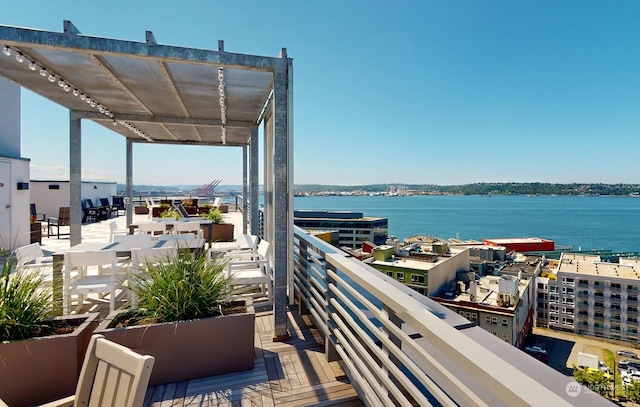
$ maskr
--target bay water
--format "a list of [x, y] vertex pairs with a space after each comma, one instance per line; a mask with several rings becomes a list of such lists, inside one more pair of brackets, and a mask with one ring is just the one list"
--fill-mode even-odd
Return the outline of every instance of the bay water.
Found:
[[352, 196], [307, 196], [294, 198], [294, 208], [298, 210], [307, 209], [362, 212], [364, 216], [388, 218], [389, 234], [401, 239], [416, 235], [424, 235], [446, 239], [452, 238], [467, 239], [536, 237], [554, 240], [557, 246], [570, 246], [575, 250], [607, 249], [615, 251], [640, 251], [640, 198], [603, 196], [514, 196], [496, 195], [486, 196], [470, 195]]

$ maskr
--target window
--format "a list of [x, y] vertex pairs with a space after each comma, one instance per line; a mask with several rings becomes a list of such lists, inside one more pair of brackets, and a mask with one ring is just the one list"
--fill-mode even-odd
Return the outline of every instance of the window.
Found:
[[508, 333], [504, 332], [502, 334], [502, 338], [503, 340], [508, 342]]
[[425, 278], [423, 274], [411, 274], [411, 282], [415, 284], [420, 284], [424, 285], [425, 283]]
[[470, 319], [475, 322], [477, 321], [477, 314], [475, 313], [469, 313], [471, 314], [471, 318]]
[[404, 282], [404, 273], [402, 272], [396, 272], [395, 276], [396, 280], [401, 281], [399, 282]]
[[498, 332], [496, 331], [491, 331], [492, 334], [496, 336], [498, 336]]
[[508, 319], [504, 318], [502, 320], [502, 325], [504, 326], [508, 326]]
[[393, 277], [393, 271], [386, 271], [386, 275], [390, 277]]
[[490, 323], [491, 321], [491, 317], [487, 315], [486, 317], [485, 315], [485, 321], [486, 323]]
[[496, 324], [498, 323], [497, 318], [498, 317], [492, 317], [492, 324]]

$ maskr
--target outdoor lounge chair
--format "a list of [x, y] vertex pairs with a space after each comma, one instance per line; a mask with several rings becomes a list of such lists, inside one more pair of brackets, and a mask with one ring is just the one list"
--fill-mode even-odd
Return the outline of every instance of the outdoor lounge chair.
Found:
[[100, 204], [101, 205], [99, 209], [101, 211], [103, 211], [107, 219], [111, 218], [114, 213], [118, 214], [117, 213], [117, 208], [113, 205], [109, 203], [109, 199], [107, 198], [99, 198]]
[[115, 196], [112, 198], [113, 206], [114, 210], [116, 214], [116, 217], [119, 216], [119, 212], [123, 210], [126, 214], [126, 208], [125, 206], [123, 197], [119, 196]]
[[57, 218], [49, 217], [47, 221], [47, 236], [51, 238], [52, 231], [52, 227], [56, 227], [56, 233], [58, 240], [61, 235], [68, 235], [71, 233], [60, 233], [60, 227], [70, 227], [70, 207], [59, 207], [59, 213]]
[[197, 214], [189, 214], [187, 210], [182, 203], [180, 203], [175, 205], [181, 216], [186, 218], [193, 217], [198, 217], [201, 215]]
[[127, 407], [142, 407], [149, 381], [155, 361], [155, 357], [148, 355], [141, 355], [122, 345], [108, 340], [101, 335], [96, 334], [91, 337], [86, 353], [78, 381], [75, 394], [62, 399], [45, 404], [45, 407], [109, 405]]
[[81, 202], [83, 213], [82, 223], [89, 222], [93, 222], [97, 221], [98, 215], [97, 208], [94, 207], [92, 201], [89, 199], [83, 199]]

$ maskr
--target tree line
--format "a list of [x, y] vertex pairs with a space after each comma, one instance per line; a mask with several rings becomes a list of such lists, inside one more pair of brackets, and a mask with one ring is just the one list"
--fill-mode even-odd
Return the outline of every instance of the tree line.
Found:
[[344, 186], [346, 185], [333, 185], [305, 184], [295, 185], [295, 192], [300, 193], [310, 193], [327, 191], [344, 192], [362, 191], [364, 193], [382, 193], [394, 188], [404, 187], [408, 192], [420, 194], [432, 193], [464, 195], [606, 195], [617, 196], [640, 195], [640, 184], [615, 184], [593, 183], [575, 183], [565, 184], [532, 182], [530, 183], [477, 183], [461, 185], [438, 185], [416, 184], [381, 184]]

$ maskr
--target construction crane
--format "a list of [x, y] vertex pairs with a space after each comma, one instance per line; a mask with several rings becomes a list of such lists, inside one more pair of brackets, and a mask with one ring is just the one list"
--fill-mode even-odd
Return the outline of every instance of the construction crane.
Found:
[[196, 188], [192, 190], [192, 194], [197, 196], [208, 197], [213, 196], [215, 187], [219, 185], [221, 181], [220, 179], [217, 179], [208, 184], [204, 184], [203, 186]]

